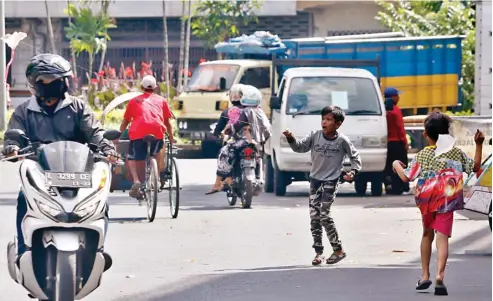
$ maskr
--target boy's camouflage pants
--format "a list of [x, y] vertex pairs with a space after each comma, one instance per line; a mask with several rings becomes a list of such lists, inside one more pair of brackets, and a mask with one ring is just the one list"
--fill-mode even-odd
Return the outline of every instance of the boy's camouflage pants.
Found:
[[314, 242], [313, 247], [318, 254], [322, 254], [324, 249], [322, 241], [323, 232], [322, 227], [325, 228], [329, 241], [334, 251], [338, 251], [342, 250], [342, 245], [340, 240], [333, 220], [330, 214], [330, 210], [336, 196], [338, 184], [338, 179], [324, 182], [312, 179], [310, 181], [310, 188], [309, 205], [311, 224], [311, 231]]

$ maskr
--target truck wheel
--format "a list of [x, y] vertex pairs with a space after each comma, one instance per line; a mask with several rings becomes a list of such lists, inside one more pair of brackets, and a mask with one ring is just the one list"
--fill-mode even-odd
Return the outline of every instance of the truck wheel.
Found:
[[381, 180], [380, 179], [376, 179], [371, 182], [371, 195], [374, 196], [382, 196], [383, 192], [383, 184]]
[[285, 178], [285, 174], [282, 170], [281, 172], [275, 165], [274, 170], [274, 185], [275, 195], [278, 196], [284, 196], [286, 193], [286, 189], [287, 187]]
[[270, 193], [274, 192], [274, 169], [272, 165], [272, 161], [271, 156], [266, 155], [263, 161], [264, 163], [264, 168], [263, 166], [264, 174], [264, 189], [266, 193]]
[[364, 195], [366, 194], [367, 186], [367, 178], [362, 175], [358, 175], [355, 179], [354, 185], [356, 193], [359, 195]]
[[215, 141], [205, 140], [203, 140], [201, 145], [202, 157], [205, 158], [217, 158], [218, 148]]

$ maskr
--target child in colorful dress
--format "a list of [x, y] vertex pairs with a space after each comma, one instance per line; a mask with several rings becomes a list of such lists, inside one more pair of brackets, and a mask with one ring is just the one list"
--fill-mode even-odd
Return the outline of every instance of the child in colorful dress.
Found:
[[429, 146], [420, 151], [406, 169], [403, 163], [399, 161], [393, 161], [394, 170], [404, 182], [418, 180], [416, 187], [415, 200], [422, 214], [423, 232], [421, 247], [422, 274], [416, 285], [416, 290], [427, 290], [431, 285], [429, 266], [432, 249], [432, 244], [436, 233], [437, 239], [436, 243], [437, 247], [438, 267], [435, 283], [435, 295], [449, 295], [444, 282], [444, 272], [448, 257], [449, 239], [451, 237], [454, 211], [464, 209], [463, 184], [463, 172], [468, 174], [478, 171], [481, 165], [482, 147], [485, 137], [478, 129], [474, 137], [476, 148], [474, 161], [461, 150], [454, 146], [455, 140], [448, 132], [452, 121], [449, 116], [435, 111], [426, 118], [424, 124], [425, 130], [424, 134]]

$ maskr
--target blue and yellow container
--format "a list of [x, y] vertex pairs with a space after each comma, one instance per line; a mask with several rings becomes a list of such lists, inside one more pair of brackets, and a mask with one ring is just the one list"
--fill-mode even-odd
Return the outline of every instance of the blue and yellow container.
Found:
[[[402, 92], [399, 105], [402, 109], [406, 109], [414, 114], [421, 113], [437, 108], [443, 110], [460, 106], [462, 102], [459, 82], [461, 77], [462, 51], [461, 42], [463, 37], [457, 36], [432, 36], [434, 37], [369, 39], [349, 40], [336, 40], [310, 39], [284, 40], [283, 42], [289, 50], [288, 57], [299, 59], [318, 59], [349, 60], [353, 59], [368, 60], [374, 60], [378, 57], [380, 61], [381, 88], [393, 86]], [[377, 75], [376, 67], [360, 67]]]

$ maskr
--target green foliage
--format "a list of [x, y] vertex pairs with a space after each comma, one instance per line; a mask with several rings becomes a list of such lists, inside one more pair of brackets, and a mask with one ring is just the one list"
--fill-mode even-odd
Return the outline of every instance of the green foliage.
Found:
[[116, 26], [113, 19], [104, 14], [99, 14], [95, 15], [90, 7], [86, 5], [83, 5], [79, 7], [70, 4], [65, 12], [72, 17], [72, 22], [65, 29], [66, 36], [70, 41], [70, 47], [78, 57], [82, 52], [87, 52], [89, 55], [89, 70], [91, 74], [95, 54], [104, 49], [106, 49], [106, 41], [111, 39], [108, 33], [108, 29], [116, 28]]
[[240, 34], [238, 27], [242, 25], [246, 25], [252, 22], [258, 22], [258, 19], [253, 10], [261, 8], [261, 1], [257, 0], [226, 0], [222, 1], [210, 0], [201, 0], [196, 2], [191, 23], [191, 27], [194, 35], [205, 42], [207, 47], [212, 49], [215, 44], [223, 41], [232, 36]]
[[474, 99], [474, 83], [475, 61], [474, 57], [475, 41], [475, 11], [471, 6], [473, 1], [454, 1], [450, 0], [438, 1], [409, 1], [401, 0], [396, 3], [384, 1], [375, 1], [381, 6], [382, 10], [378, 14], [376, 18], [385, 26], [394, 31], [401, 31], [410, 36], [460, 35], [465, 36], [462, 45], [462, 89], [464, 102], [463, 105], [464, 110], [472, 110]]

